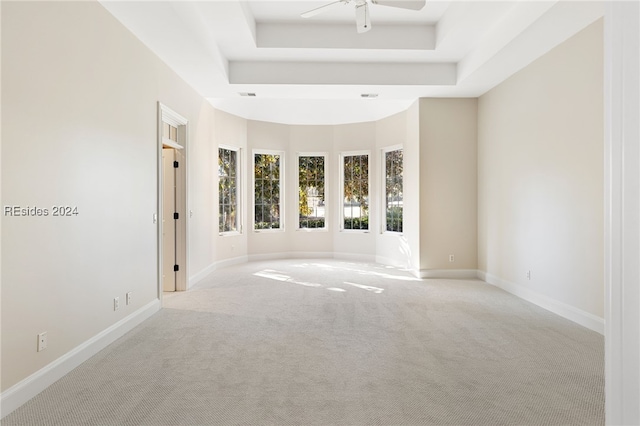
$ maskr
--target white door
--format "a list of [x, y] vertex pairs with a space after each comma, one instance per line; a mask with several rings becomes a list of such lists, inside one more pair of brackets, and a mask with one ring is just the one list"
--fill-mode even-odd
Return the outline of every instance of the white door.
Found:
[[176, 211], [176, 175], [174, 166], [175, 156], [175, 150], [172, 148], [163, 148], [162, 152], [163, 164], [163, 201], [162, 228], [163, 266], [162, 270], [163, 278], [163, 291], [176, 291], [176, 272], [174, 267], [177, 263], [176, 258], [176, 222], [173, 215]]

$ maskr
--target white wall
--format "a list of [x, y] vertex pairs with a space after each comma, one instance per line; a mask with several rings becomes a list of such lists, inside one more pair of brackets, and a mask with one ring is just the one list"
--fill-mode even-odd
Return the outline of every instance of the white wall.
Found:
[[[478, 268], [487, 274], [488, 279], [524, 296], [547, 302], [602, 326], [603, 306], [603, 37], [603, 21], [598, 21], [551, 51], [480, 98], [478, 120]], [[525, 275], [530, 269], [531, 280]]]
[[[213, 109], [96, 2], [2, 2], [2, 204], [48, 208], [57, 205], [78, 206], [77, 217], [2, 217], [2, 392], [108, 329], [119, 321], [158, 300], [157, 226], [152, 219], [157, 210], [157, 104], [158, 100], [190, 120], [191, 207], [195, 214], [190, 236], [191, 268], [202, 268], [216, 256], [210, 238], [213, 198], [211, 174], [213, 157], [211, 131]], [[48, 332], [48, 349], [36, 353], [36, 334]], [[133, 303], [128, 306], [123, 302], [126, 291], [133, 291]], [[120, 297], [120, 310], [113, 311], [113, 298]]]
[[[423, 275], [440, 274], [442, 270], [468, 270], [472, 276], [477, 268], [477, 98], [444, 99], [420, 99], [420, 214], [422, 218], [420, 238], [420, 266]], [[449, 261], [449, 255], [454, 255], [454, 262]]]

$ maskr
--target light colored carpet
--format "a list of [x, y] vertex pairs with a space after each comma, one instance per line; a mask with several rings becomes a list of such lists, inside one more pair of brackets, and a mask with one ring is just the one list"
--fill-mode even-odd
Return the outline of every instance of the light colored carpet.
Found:
[[164, 309], [1, 421], [5, 425], [479, 425], [517, 425], [604, 424], [604, 386], [603, 337], [477, 280], [417, 280], [408, 273], [384, 266], [327, 260], [288, 260], [251, 263], [219, 270], [190, 292], [167, 295]]

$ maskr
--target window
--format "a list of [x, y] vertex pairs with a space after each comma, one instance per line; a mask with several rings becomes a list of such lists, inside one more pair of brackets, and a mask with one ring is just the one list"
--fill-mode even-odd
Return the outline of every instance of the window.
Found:
[[369, 230], [369, 157], [368, 153], [345, 153], [341, 155], [341, 186], [342, 193], [341, 197], [342, 203], [342, 229], [347, 230]]
[[219, 233], [240, 232], [239, 179], [239, 149], [220, 147], [218, 151], [218, 177], [219, 199]]
[[402, 148], [394, 147], [383, 150], [383, 168], [385, 199], [384, 225], [383, 229], [389, 232], [403, 232], [403, 152]]
[[326, 229], [325, 212], [325, 180], [326, 154], [299, 154], [298, 159], [298, 191], [299, 229]]
[[284, 172], [283, 167], [283, 156], [281, 152], [254, 151], [254, 230], [277, 230], [283, 228], [281, 213], [282, 209], [282, 196], [283, 192], [282, 177]]
[[178, 142], [178, 138], [177, 133], [178, 133], [178, 129], [177, 127], [163, 121], [162, 126], [163, 134], [163, 138], [165, 138], [169, 140], [174, 142]]

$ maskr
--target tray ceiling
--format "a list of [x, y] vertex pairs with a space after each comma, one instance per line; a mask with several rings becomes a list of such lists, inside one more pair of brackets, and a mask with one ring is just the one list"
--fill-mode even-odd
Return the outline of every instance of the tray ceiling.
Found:
[[[313, 0], [280, 1], [260, 0], [244, 2], [223, 0], [219, 1], [101, 1], [104, 7], [215, 107], [246, 118], [292, 124], [335, 124], [376, 120], [404, 110], [420, 97], [478, 97], [602, 16], [604, 9], [602, 2], [554, 1], [466, 1], [428, 0], [420, 12], [375, 4], [370, 5], [372, 30], [362, 34], [356, 33], [354, 4], [338, 5], [312, 18], [302, 19], [301, 13], [327, 3]], [[362, 94], [377, 94], [372, 98], [363, 98]], [[256, 96], [241, 96], [249, 92]]]

